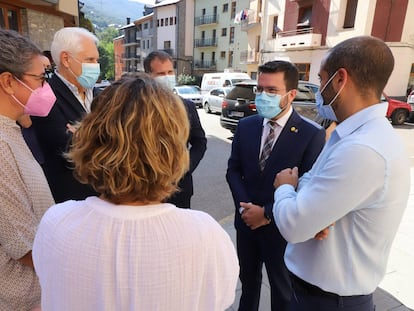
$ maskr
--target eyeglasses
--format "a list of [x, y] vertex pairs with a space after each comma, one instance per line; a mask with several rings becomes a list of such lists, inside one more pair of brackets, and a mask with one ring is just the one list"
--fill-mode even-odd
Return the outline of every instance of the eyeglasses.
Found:
[[257, 86], [253, 87], [253, 92], [255, 95], [259, 95], [265, 92], [268, 96], [273, 97], [277, 95], [282, 95], [278, 93], [287, 90], [285, 89], [279, 89], [271, 87], [266, 87]]
[[36, 78], [40, 80], [41, 80], [42, 86], [43, 88], [44, 83], [48, 81], [52, 76], [53, 75], [53, 71], [51, 70], [45, 70], [43, 74], [37, 75], [36, 74], [24, 73], [24, 75], [31, 76]]

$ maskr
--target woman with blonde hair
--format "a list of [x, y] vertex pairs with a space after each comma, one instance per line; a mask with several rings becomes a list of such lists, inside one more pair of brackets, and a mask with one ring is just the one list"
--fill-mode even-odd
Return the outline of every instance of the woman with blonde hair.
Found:
[[186, 111], [180, 99], [142, 72], [134, 77], [125, 77], [109, 86], [93, 101], [91, 113], [85, 117], [73, 138], [73, 146], [67, 157], [73, 162], [76, 175], [81, 182], [91, 184], [100, 195], [81, 201], [68, 201], [51, 207], [42, 220], [35, 239], [33, 255], [42, 290], [42, 310], [224, 310], [233, 303], [238, 275], [238, 262], [232, 242], [220, 225], [204, 212], [176, 208], [173, 204], [163, 203], [177, 188], [177, 183], [188, 167], [189, 156], [186, 145], [189, 127]]

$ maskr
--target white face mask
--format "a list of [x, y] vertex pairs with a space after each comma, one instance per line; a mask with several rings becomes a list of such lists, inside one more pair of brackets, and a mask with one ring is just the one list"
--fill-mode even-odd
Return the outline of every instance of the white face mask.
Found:
[[153, 79], [155, 80], [166, 87], [171, 90], [176, 86], [176, 79], [175, 75], [165, 75], [161, 76], [158, 76]]

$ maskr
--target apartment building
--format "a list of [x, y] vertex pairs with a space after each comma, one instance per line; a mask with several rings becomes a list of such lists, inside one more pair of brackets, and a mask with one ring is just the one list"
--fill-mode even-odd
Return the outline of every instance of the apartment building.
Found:
[[243, 28], [245, 24], [246, 14], [250, 0], [233, 1], [223, 0], [216, 1], [200, 0], [195, 0], [194, 21], [194, 49], [193, 53], [194, 57], [194, 75], [202, 76], [206, 72], [239, 71], [246, 72], [248, 63], [247, 58], [247, 43], [248, 37], [246, 32], [247, 28]]
[[[371, 35], [382, 39], [390, 46], [395, 58], [395, 69], [385, 89], [388, 95], [404, 97], [408, 86], [414, 85], [414, 20], [409, 16], [409, 12], [414, 13], [414, 0], [293, 0], [269, 0], [262, 3], [262, 24], [260, 45], [253, 48], [260, 51], [260, 63], [276, 59], [288, 60], [297, 64], [302, 79], [318, 83], [318, 72], [321, 60], [328, 49], [342, 41], [355, 36], [364, 35]], [[248, 42], [254, 42], [256, 37], [249, 38]], [[253, 7], [255, 1], [251, 0]]]
[[50, 50], [50, 45], [55, 32], [63, 27], [76, 26], [79, 24], [79, 5], [78, 0], [18, 0], [0, 0], [0, 28], [15, 30], [27, 36], [43, 50]]

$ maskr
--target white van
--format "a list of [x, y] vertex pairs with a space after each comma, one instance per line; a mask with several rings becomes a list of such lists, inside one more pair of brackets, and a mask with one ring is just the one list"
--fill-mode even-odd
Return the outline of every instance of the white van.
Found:
[[235, 83], [240, 82], [246, 80], [250, 80], [251, 78], [247, 73], [237, 72], [218, 72], [216, 73], [205, 73], [202, 78], [201, 87], [202, 92], [205, 93], [211, 90], [212, 88], [226, 86], [231, 86]]

